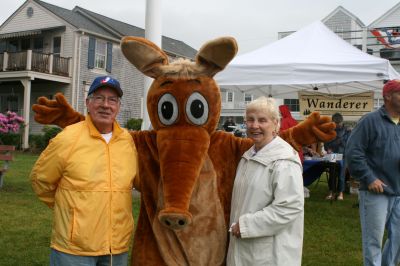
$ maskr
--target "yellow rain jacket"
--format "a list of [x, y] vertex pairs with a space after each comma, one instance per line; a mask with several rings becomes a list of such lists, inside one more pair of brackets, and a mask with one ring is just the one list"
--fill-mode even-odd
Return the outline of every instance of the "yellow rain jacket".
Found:
[[31, 173], [32, 186], [39, 198], [51, 208], [54, 208], [54, 218], [51, 241], [51, 247], [59, 251], [75, 255], [94, 256], [109, 254], [118, 254], [128, 251], [133, 229], [132, 202], [132, 190], [134, 178], [137, 174], [137, 152], [133, 140], [129, 133], [115, 122], [112, 137], [109, 143], [107, 144], [92, 122], [88, 115], [84, 121], [70, 126], [66, 128], [54, 138], [40, 156]]

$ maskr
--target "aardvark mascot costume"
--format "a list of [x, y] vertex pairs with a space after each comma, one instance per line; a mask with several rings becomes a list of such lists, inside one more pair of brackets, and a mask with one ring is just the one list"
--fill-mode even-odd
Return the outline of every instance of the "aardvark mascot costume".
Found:
[[[220, 117], [221, 103], [220, 90], [213, 78], [215, 74], [224, 69], [237, 53], [237, 45], [235, 39], [228, 37], [219, 38], [205, 44], [199, 51], [194, 62], [182, 59], [169, 64], [167, 55], [153, 43], [141, 37], [124, 37], [121, 42], [121, 49], [126, 58], [142, 73], [154, 79], [147, 96], [147, 105], [150, 119], [154, 129], [149, 131], [131, 131], [138, 153], [140, 179], [135, 181], [135, 188], [141, 192], [141, 206], [133, 243], [132, 265], [160, 266], [165, 265], [224, 265], [227, 251], [230, 207], [233, 183], [237, 166], [242, 154], [252, 146], [251, 139], [238, 138], [230, 133], [215, 131]], [[329, 117], [320, 117], [318, 113], [314, 113], [304, 122], [279, 134], [283, 138], [298, 150], [301, 146], [319, 141], [324, 142], [335, 137], [334, 126]], [[61, 94], [57, 94], [55, 101], [41, 97], [33, 108], [36, 113], [35, 118], [38, 122], [45, 124], [55, 124], [62, 127], [84, 120], [84, 116], [74, 111]]]

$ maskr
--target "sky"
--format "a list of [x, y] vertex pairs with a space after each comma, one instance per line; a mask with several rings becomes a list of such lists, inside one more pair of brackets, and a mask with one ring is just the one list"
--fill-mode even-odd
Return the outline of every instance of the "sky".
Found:
[[[159, 0], [162, 6], [162, 35], [180, 40], [198, 50], [206, 41], [222, 36], [232, 36], [237, 40], [239, 47], [239, 55], [256, 49], [277, 40], [278, 32], [287, 31], [294, 31], [308, 25], [317, 20], [321, 20], [331, 13], [337, 6], [342, 6], [356, 16], [367, 26], [397, 4], [400, 0], [287, 0], [196, 0]], [[78, 6], [126, 23], [143, 28], [145, 24], [145, 16], [146, 0], [45, 0], [47, 2], [70, 10]], [[15, 12], [25, 1], [21, 0], [1, 0], [0, 19], [1, 24]]]

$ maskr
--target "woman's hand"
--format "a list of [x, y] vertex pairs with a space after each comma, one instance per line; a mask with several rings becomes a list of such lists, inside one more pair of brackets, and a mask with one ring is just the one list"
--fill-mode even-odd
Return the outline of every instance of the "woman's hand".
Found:
[[240, 238], [241, 237], [240, 230], [239, 222], [233, 224], [232, 225], [230, 229], [231, 232], [233, 236], [238, 237], [236, 238]]

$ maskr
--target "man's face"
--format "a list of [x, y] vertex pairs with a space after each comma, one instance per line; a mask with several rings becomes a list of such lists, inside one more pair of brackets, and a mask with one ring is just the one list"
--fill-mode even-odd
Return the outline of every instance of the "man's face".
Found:
[[114, 89], [107, 87], [103, 87], [98, 89], [91, 95], [86, 99], [86, 105], [90, 116], [94, 124], [100, 133], [108, 133], [112, 131], [112, 127], [116, 117], [120, 109], [120, 101], [118, 95]]
[[394, 112], [398, 115], [400, 115], [400, 92], [398, 91], [394, 92], [393, 92], [386, 97], [385, 107], [386, 106], [387, 106]]

